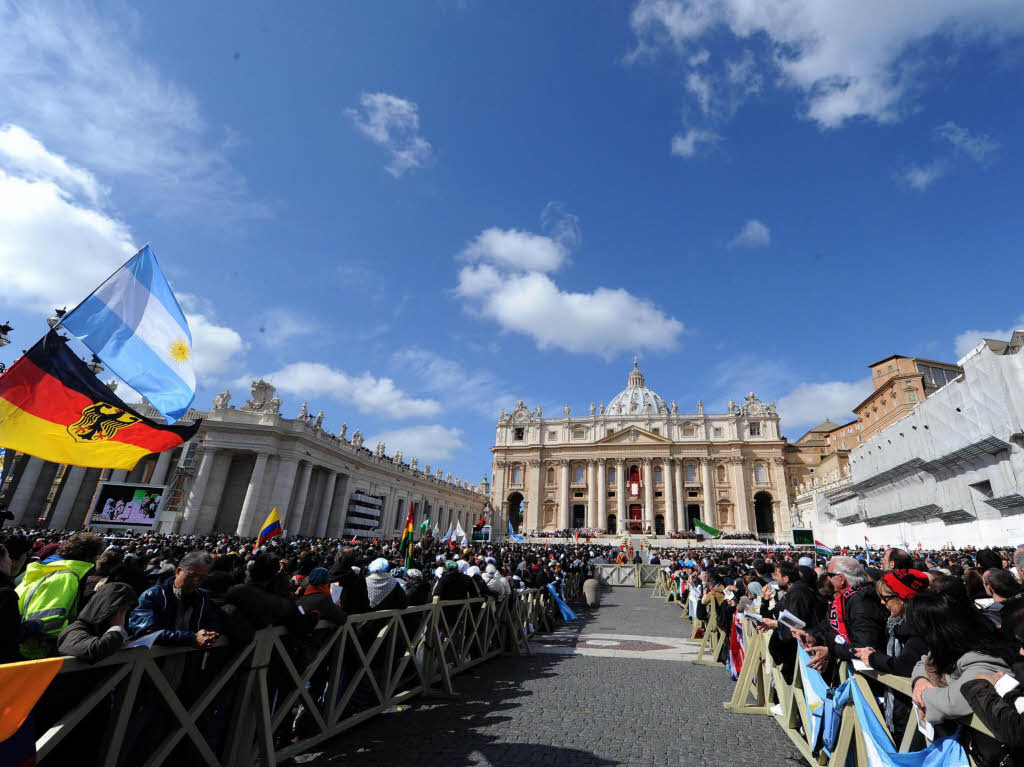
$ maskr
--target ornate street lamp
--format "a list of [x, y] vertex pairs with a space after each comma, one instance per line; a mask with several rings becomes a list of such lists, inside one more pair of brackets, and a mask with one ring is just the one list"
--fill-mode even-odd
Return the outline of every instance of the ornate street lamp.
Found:
[[0, 324], [0, 347], [3, 347], [11, 343], [10, 339], [8, 334], [14, 329], [6, 322]]
[[56, 328], [61, 322], [63, 317], [67, 312], [67, 308], [65, 307], [61, 309], [55, 309], [55, 315], [47, 319], [47, 323], [50, 328]]
[[91, 361], [88, 361], [86, 366], [94, 375], [98, 375], [105, 370], [99, 358], [93, 353]]

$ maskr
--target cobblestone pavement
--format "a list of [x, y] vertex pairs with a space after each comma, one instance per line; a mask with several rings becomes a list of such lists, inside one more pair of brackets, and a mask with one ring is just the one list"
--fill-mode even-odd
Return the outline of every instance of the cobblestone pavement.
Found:
[[[731, 695], [732, 685], [724, 669], [645, 658], [539, 652], [531, 658], [508, 658], [491, 661], [453, 678], [458, 698], [452, 701], [417, 700], [397, 712], [382, 715], [318, 747], [315, 752], [298, 758], [310, 767], [347, 764], [400, 766], [531, 765], [715, 765], [719, 767], [757, 763], [762, 767], [805, 764], [773, 718], [730, 714], [721, 705]], [[601, 609], [582, 616], [581, 636], [606, 635], [634, 637], [649, 643], [688, 635], [690, 624], [681, 620], [679, 608], [649, 598], [650, 590], [618, 588], [603, 592]]]

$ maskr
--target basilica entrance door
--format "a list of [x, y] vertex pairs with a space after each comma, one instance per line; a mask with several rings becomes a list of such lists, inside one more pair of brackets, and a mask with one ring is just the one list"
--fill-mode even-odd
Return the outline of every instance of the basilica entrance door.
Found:
[[585, 527], [585, 506], [581, 505], [574, 505], [572, 508], [572, 523], [571, 527], [574, 529]]
[[629, 516], [628, 521], [628, 529], [630, 533], [643, 533], [642, 516], [641, 504], [630, 504], [628, 511]]

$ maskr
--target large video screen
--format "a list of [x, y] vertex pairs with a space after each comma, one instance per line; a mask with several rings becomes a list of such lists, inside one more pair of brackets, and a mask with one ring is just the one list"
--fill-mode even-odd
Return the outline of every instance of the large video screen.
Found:
[[155, 525], [166, 489], [162, 486], [105, 482], [100, 487], [93, 506], [89, 524], [95, 526], [128, 527], [151, 527]]
[[793, 541], [794, 545], [803, 546], [814, 546], [814, 537], [812, 529], [804, 529], [794, 528], [792, 531]]

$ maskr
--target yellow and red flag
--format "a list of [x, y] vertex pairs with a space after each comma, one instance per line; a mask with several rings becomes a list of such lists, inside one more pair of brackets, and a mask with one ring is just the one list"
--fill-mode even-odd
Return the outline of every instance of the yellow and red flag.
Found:
[[55, 332], [51, 331], [0, 376], [0, 446], [29, 454], [51, 462], [98, 468], [132, 469], [142, 457], [177, 447], [190, 439], [199, 428], [200, 421], [180, 426], [161, 425], [146, 418], [129, 407], [95, 376]]

